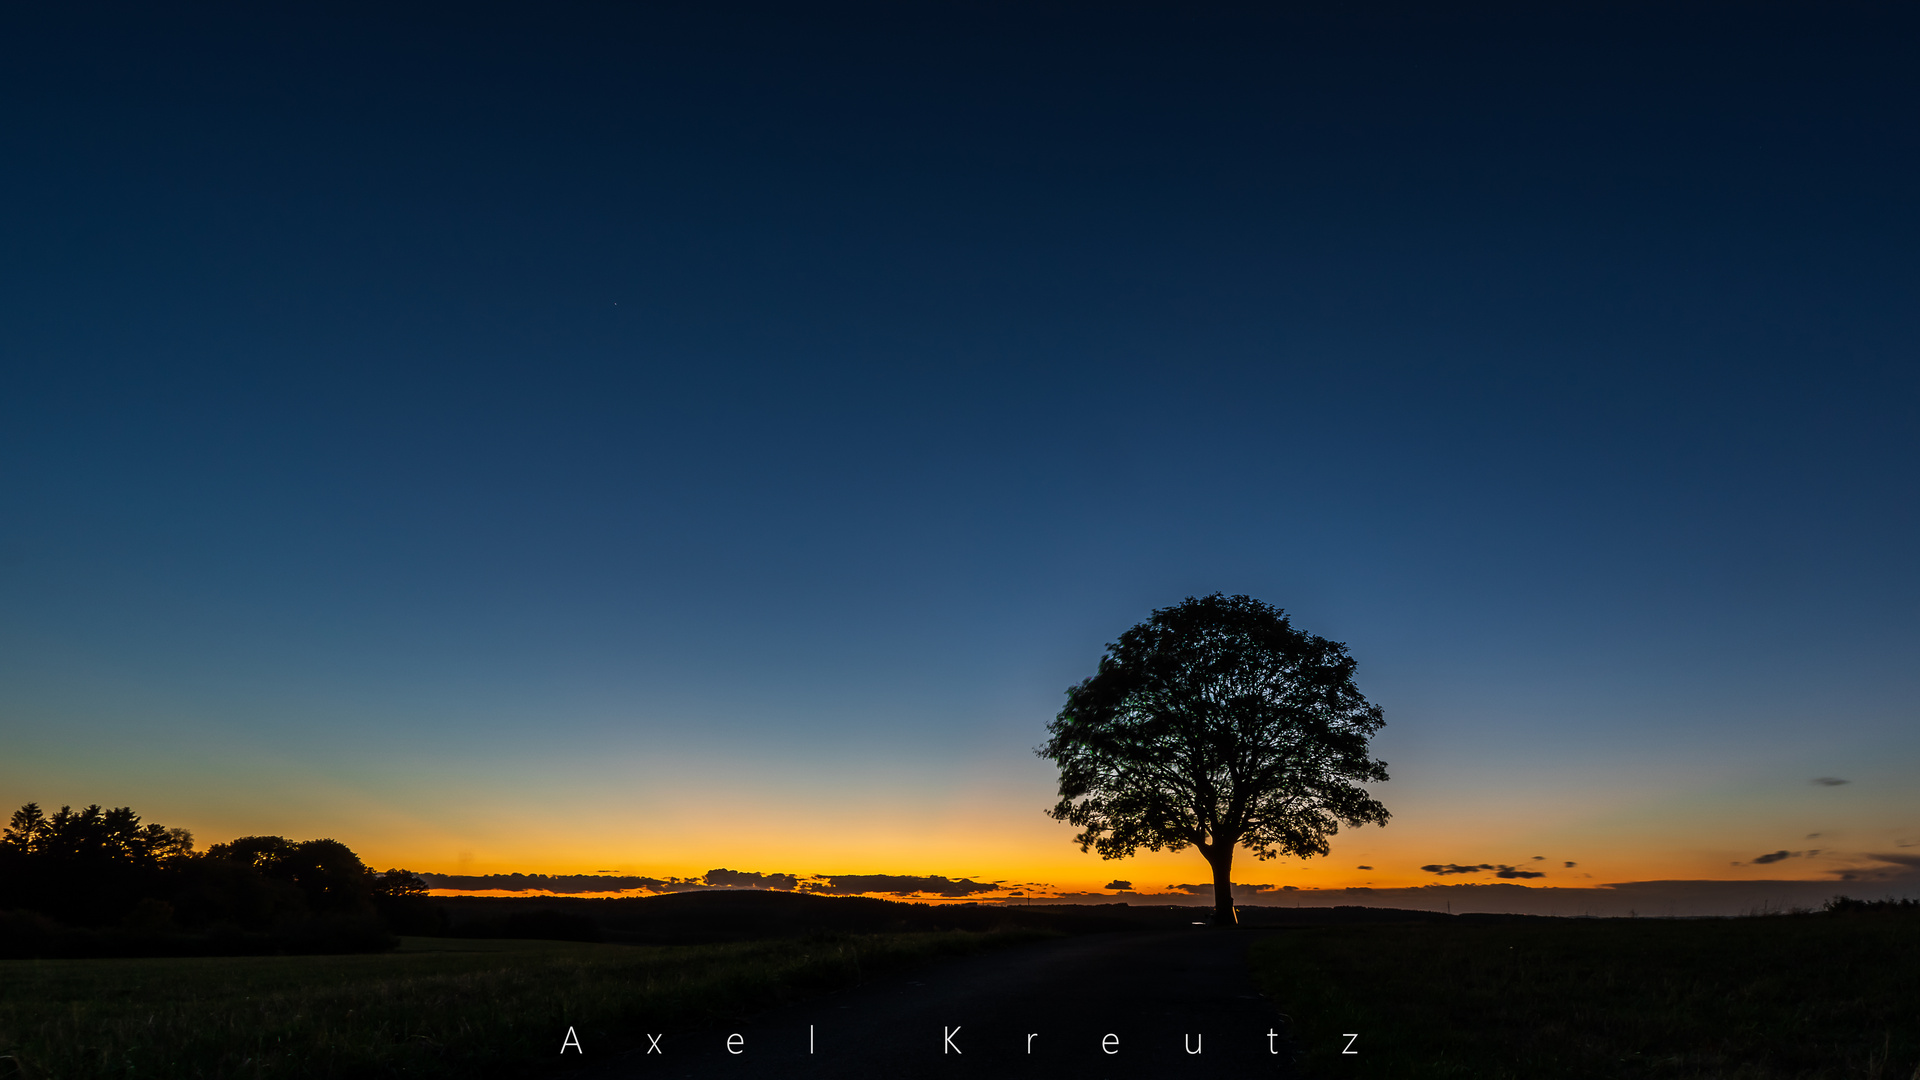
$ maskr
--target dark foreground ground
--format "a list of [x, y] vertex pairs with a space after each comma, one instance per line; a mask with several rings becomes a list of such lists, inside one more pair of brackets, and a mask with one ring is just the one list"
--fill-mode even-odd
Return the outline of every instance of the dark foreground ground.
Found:
[[[0, 1080], [328, 1080], [371, 1077], [462, 1078], [523, 1077], [614, 1058], [647, 1026], [681, 1029], [756, 1012], [900, 971], [1035, 940], [1031, 931], [978, 934], [959, 932], [813, 936], [805, 938], [662, 947], [551, 941], [408, 938], [398, 951], [377, 954], [0, 960]], [[569, 1027], [594, 1057], [557, 1056]]]
[[1696, 920], [1618, 919], [1326, 926], [1264, 936], [1250, 953], [1257, 975], [1285, 1014], [1310, 1077], [1388, 1080], [1920, 1080], [1920, 911]]
[[[874, 1076], [973, 1077], [1286, 1076], [1288, 1033], [1303, 1077], [1469, 1080], [1920, 1080], [1920, 905], [1726, 920], [1508, 918], [1352, 909], [1249, 910], [1249, 925], [1225, 933], [1191, 925], [1195, 910], [1098, 908], [1063, 911], [946, 908], [765, 895], [575, 905], [547, 915], [523, 902], [470, 907], [472, 937], [409, 938], [399, 951], [369, 955], [0, 960], [0, 1080], [174, 1080], [363, 1078]], [[500, 935], [518, 912], [534, 916], [523, 929], [606, 934], [599, 942], [539, 941]], [[577, 1031], [586, 1054], [558, 1054], [569, 1027]]]
[[997, 1078], [1291, 1077], [1290, 1056], [1277, 1013], [1256, 987], [1247, 963], [1248, 946], [1263, 935], [1257, 930], [1224, 932], [1189, 926], [1179, 930], [1094, 934], [1010, 948], [900, 975], [728, 1024], [687, 1031], [663, 1030], [600, 1074], [606, 1077], [713, 1078], [784, 1077]]

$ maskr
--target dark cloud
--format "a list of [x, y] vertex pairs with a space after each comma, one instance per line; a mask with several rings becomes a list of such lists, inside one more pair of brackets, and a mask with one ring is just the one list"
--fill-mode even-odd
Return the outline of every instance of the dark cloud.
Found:
[[[1165, 886], [1169, 890], [1179, 891], [1198, 896], [1214, 896], [1215, 887], [1212, 883], [1206, 884], [1174, 884]], [[1235, 882], [1232, 887], [1236, 895], [1276, 890], [1273, 884], [1249, 884]]]
[[1492, 871], [1496, 877], [1504, 879], [1529, 878], [1537, 878], [1546, 876], [1544, 872], [1518, 869], [1512, 866], [1503, 864], [1436, 864], [1423, 865], [1420, 870], [1442, 876], [1477, 873]]
[[1567, 864], [1567, 869], [1571, 870], [1575, 867], [1581, 865], [1576, 862], [1571, 862]]
[[798, 881], [795, 875], [780, 873], [765, 874], [737, 871], [722, 868], [708, 871], [704, 876], [704, 883], [710, 886], [725, 888], [752, 888], [790, 891], [796, 888]]
[[1793, 853], [1785, 850], [1781, 850], [1768, 854], [1759, 855], [1750, 861], [1754, 865], [1764, 865], [1774, 863], [1792, 857]]
[[956, 880], [937, 875], [921, 876], [874, 874], [856, 875], [825, 875], [800, 886], [800, 891], [836, 895], [877, 893], [900, 896], [915, 895], [931, 895], [945, 897], [957, 897], [1000, 891], [1001, 885], [964, 879]]
[[549, 892], [559, 894], [635, 891], [658, 893], [740, 889], [763, 889], [841, 895], [876, 893], [900, 896], [921, 895], [956, 897], [1002, 891], [1002, 884], [935, 876], [869, 875], [810, 875], [804, 879], [791, 873], [765, 873], [716, 868], [697, 878], [658, 878], [638, 876], [513, 874], [457, 875], [422, 873], [430, 888], [462, 891]]
[[1361, 870], [1366, 870], [1370, 871], [1374, 869], [1372, 866], [1364, 865], [1360, 865], [1355, 868]]
[[1832, 777], [1819, 777], [1810, 781], [1810, 783], [1823, 786], [1840, 786], [1850, 783], [1850, 780]]
[[1534, 861], [1546, 861], [1546, 857], [1537, 855], [1530, 858]]
[[503, 891], [514, 892], [543, 891], [563, 894], [641, 890], [661, 891], [671, 889], [676, 882], [672, 879], [635, 876], [599, 875], [491, 874], [485, 875], [450, 875], [422, 872], [419, 876], [433, 889], [468, 891]]
[[1124, 880], [1116, 879], [1107, 884], [1102, 888], [1113, 890], [1127, 891], [1132, 889], [1132, 882]]
[[1856, 881], [1866, 884], [1899, 885], [1910, 887], [1920, 880], [1920, 855], [1893, 853], [1874, 853], [1861, 856], [1879, 865], [1828, 870], [1842, 881]]

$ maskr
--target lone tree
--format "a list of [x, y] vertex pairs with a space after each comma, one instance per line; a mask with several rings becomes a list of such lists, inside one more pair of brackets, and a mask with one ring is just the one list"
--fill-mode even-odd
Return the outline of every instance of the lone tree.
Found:
[[1074, 839], [1108, 859], [1127, 858], [1143, 846], [1153, 851], [1196, 847], [1213, 868], [1217, 923], [1234, 924], [1231, 869], [1235, 848], [1244, 845], [1259, 858], [1325, 855], [1338, 825], [1385, 824], [1390, 813], [1358, 784], [1388, 780], [1385, 763], [1368, 757], [1368, 740], [1383, 724], [1381, 710], [1363, 697], [1352, 681], [1355, 664], [1344, 645], [1296, 630], [1282, 610], [1246, 596], [1215, 594], [1157, 610], [1110, 645], [1095, 675], [1067, 691], [1067, 705], [1047, 728], [1053, 737], [1037, 753], [1059, 765], [1061, 799], [1048, 813], [1083, 829]]

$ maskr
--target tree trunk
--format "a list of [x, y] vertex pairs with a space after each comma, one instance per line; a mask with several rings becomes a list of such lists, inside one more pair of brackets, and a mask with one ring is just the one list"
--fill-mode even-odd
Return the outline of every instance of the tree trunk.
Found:
[[1222, 844], [1216, 847], [1214, 854], [1209, 860], [1214, 871], [1215, 925], [1230, 928], [1238, 923], [1232, 897], [1231, 866], [1234, 846]]

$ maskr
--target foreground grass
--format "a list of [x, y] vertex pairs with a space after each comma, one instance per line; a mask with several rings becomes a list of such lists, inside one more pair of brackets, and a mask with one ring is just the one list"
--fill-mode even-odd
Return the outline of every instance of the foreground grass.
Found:
[[[1632, 1080], [1825, 1080], [1829, 1078], [1920, 1079], [1920, 919], [1892, 917], [1835, 917], [1814, 915], [1702, 921], [1616, 920], [1470, 925], [1427, 924], [1333, 927], [1275, 933], [1252, 950], [1256, 975], [1285, 1015], [1309, 1075], [1411, 1080], [1537, 1078]], [[1346, 1033], [1359, 1033], [1348, 1054]]]
[[288, 1078], [496, 1075], [552, 1065], [567, 1028], [573, 1026], [594, 1061], [634, 1044], [639, 1030], [674, 1030], [858, 982], [869, 974], [1045, 935], [1032, 932], [984, 933], [946, 932], [836, 937], [717, 945], [654, 947], [547, 942], [408, 939], [400, 952], [381, 955], [0, 961], [0, 1080], [95, 1080], [99, 1078]]

